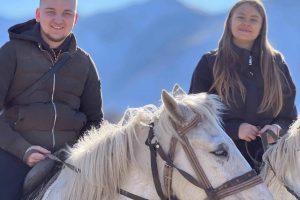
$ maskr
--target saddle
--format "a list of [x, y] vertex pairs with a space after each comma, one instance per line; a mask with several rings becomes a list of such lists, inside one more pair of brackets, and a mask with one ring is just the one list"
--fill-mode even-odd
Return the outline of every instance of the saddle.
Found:
[[[27, 174], [24, 180], [23, 189], [23, 196], [22, 200], [32, 199], [32, 197], [37, 195], [47, 184], [50, 180], [51, 180], [59, 173], [61, 169], [63, 164], [62, 163], [48, 157], [43, 160], [37, 163]], [[55, 152], [54, 155], [61, 160], [66, 160], [66, 155], [65, 151], [60, 150], [62, 151]]]

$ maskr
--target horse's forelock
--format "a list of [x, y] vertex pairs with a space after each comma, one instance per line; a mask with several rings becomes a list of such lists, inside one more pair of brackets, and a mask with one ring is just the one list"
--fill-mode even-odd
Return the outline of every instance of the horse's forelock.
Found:
[[118, 124], [123, 126], [124, 125], [128, 123], [130, 121], [134, 119], [135, 120], [143, 121], [145, 120], [147, 121], [146, 117], [147, 118], [152, 118], [153, 114], [157, 111], [158, 108], [154, 105], [152, 104], [148, 104], [150, 105], [146, 105], [140, 108], [127, 108], [124, 113], [122, 118], [121, 119]]
[[[220, 115], [222, 111], [224, 108], [224, 106], [219, 99], [217, 95], [214, 95], [205, 93], [201, 93], [199, 94], [187, 95], [176, 97], [175, 98], [179, 105], [181, 106], [185, 106], [188, 108], [185, 110], [189, 110], [191, 115], [195, 116], [196, 115], [194, 114], [199, 115], [205, 119], [208, 124], [210, 124], [215, 127], [221, 127], [221, 119]], [[170, 121], [170, 117], [167, 112], [164, 112], [164, 107], [163, 104], [160, 108], [159, 121], [159, 129], [161, 129], [161, 131], [157, 131], [168, 135], [177, 137], [173, 125]], [[190, 118], [190, 120], [194, 120], [194, 116], [193, 118]], [[187, 121], [188, 124], [191, 121]], [[186, 113], [187, 115], [190, 113]]]
[[186, 104], [195, 112], [200, 115], [204, 115], [206, 119], [208, 119], [210, 122], [215, 123], [215, 122], [219, 125], [221, 125], [221, 114], [223, 111], [225, 107], [224, 106], [221, 102], [218, 96], [216, 95], [204, 93], [200, 93], [200, 94], [189, 95], [184, 98], [183, 101]]

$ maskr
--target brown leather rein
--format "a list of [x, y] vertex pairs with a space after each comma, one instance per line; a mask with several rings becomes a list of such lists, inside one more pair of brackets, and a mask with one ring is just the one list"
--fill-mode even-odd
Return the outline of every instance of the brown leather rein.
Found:
[[[261, 141], [263, 149], [263, 152], [267, 152], [265, 151], [272, 145], [276, 143], [278, 139], [280, 139], [279, 135], [278, 135], [271, 130], [267, 130], [261, 134]], [[257, 160], [251, 154], [248, 147], [249, 143], [250, 142], [245, 141], [244, 143], [247, 154], [252, 161], [257, 167], [261, 167], [263, 164], [264, 163]], [[268, 144], [268, 138], [267, 140], [268, 135], [272, 137], [275, 142], [272, 144]]]
[[[186, 172], [175, 166], [173, 162], [174, 158], [174, 154], [176, 146], [178, 140], [175, 136], [171, 139], [171, 143], [169, 151], [169, 155], [166, 155], [160, 146], [160, 144], [154, 133], [154, 123], [151, 123], [147, 139], [145, 143], [150, 149], [151, 163], [152, 174], [157, 194], [158, 194], [161, 200], [177, 200], [176, 196], [173, 196], [172, 185], [172, 171], [174, 168], [187, 180], [194, 185], [204, 190], [207, 196], [206, 200], [219, 200], [226, 197], [240, 192], [255, 186], [263, 182], [262, 178], [256, 174], [255, 170], [251, 170], [251, 171], [230, 180], [226, 182], [217, 188], [213, 188], [198, 160], [194, 151], [185, 135], [188, 131], [197, 126], [202, 119], [198, 116], [192, 122], [185, 126], [179, 126], [173, 123], [175, 128], [178, 135], [181, 139], [180, 143], [182, 146], [197, 177], [197, 180], [192, 176]], [[167, 195], [164, 194], [161, 185], [158, 172], [156, 158], [158, 153], [161, 159], [165, 161], [164, 180], [165, 190], [167, 191]], [[141, 200], [139, 199], [145, 200], [146, 199], [126, 191], [120, 189], [119, 193], [132, 199]]]

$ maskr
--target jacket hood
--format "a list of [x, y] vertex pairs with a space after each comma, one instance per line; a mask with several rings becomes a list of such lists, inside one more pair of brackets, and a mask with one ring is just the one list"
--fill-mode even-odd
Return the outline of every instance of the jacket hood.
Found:
[[40, 43], [42, 43], [42, 39], [40, 35], [40, 24], [34, 19], [28, 21], [23, 23], [17, 24], [8, 29], [9, 35], [10, 40], [17, 39], [25, 40]]
[[[34, 19], [28, 21], [23, 23], [17, 24], [8, 29], [9, 35], [10, 40], [17, 39], [33, 42], [37, 43], [42, 45], [44, 49], [45, 49], [52, 54], [53, 53], [50, 49], [49, 45], [42, 39], [40, 31], [40, 23], [38, 22]], [[76, 40], [73, 34], [70, 34], [65, 40], [56, 50], [62, 50], [62, 52], [68, 51], [72, 52], [76, 51], [77, 47], [75, 46], [77, 45]]]

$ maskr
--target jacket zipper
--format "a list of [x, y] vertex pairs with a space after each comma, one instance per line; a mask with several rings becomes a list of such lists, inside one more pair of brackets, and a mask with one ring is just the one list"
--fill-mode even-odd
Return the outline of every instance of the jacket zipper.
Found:
[[[52, 93], [51, 98], [51, 102], [53, 106], [54, 112], [54, 116], [53, 125], [51, 130], [52, 140], [52, 147], [54, 148], [56, 144], [55, 133], [55, 128], [57, 117], [57, 111], [56, 106], [54, 100], [54, 96], [56, 81], [56, 77], [54, 73], [53, 82]], [[52, 67], [50, 67], [50, 69], [54, 66], [55, 62], [58, 60], [58, 56], [54, 62], [51, 56], [48, 51], [47, 51], [43, 49], [42, 48], [40, 43], [39, 45], [38, 45], [40, 49], [42, 52], [46, 52], [46, 53], [49, 57], [52, 63]]]
[[[249, 55], [249, 64], [248, 62], [249, 66], [250, 67], [251, 67], [253, 63], [252, 60], [252, 55]], [[249, 72], [251, 76], [254, 76], [254, 72], [253, 74], [252, 70], [251, 68]]]
[[252, 66], [252, 57], [253, 56], [249, 55], [249, 66]]
[[55, 140], [55, 128], [57, 117], [57, 111], [56, 106], [54, 100], [54, 95], [56, 83], [56, 76], [54, 72], [53, 83], [52, 96], [51, 100], [54, 110], [55, 116], [54, 114], [54, 119], [52, 129], [51, 131], [52, 135], [52, 142], [53, 146], [52, 147], [54, 148], [56, 143]]

